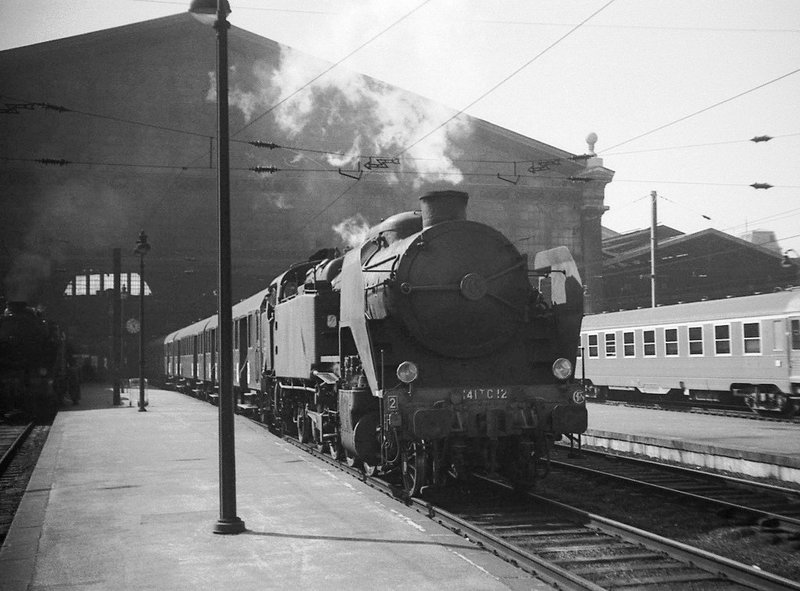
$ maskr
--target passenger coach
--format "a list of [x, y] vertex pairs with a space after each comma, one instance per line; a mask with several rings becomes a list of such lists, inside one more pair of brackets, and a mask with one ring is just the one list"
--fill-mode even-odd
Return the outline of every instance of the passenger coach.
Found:
[[774, 293], [585, 316], [582, 323], [581, 346], [576, 373], [591, 385], [590, 392], [599, 399], [654, 400], [688, 400], [730, 404], [744, 403], [757, 412], [796, 414], [800, 411], [800, 289]]

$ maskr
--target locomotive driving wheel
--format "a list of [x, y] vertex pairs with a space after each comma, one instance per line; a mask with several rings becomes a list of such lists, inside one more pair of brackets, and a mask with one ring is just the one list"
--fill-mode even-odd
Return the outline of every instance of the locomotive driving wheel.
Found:
[[345, 462], [348, 467], [361, 469], [361, 461], [354, 456], [353, 454], [348, 451], [345, 451]]
[[401, 465], [403, 484], [404, 490], [411, 496], [415, 496], [419, 494], [423, 486], [427, 484], [428, 462], [428, 454], [423, 442], [403, 442], [401, 454]]

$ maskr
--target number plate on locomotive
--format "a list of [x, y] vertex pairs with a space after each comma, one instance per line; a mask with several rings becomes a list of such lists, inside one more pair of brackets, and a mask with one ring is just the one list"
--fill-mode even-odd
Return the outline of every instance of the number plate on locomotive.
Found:
[[462, 388], [456, 391], [462, 396], [463, 401], [503, 400], [510, 398], [509, 397], [509, 389], [504, 387], [496, 387], [494, 388]]

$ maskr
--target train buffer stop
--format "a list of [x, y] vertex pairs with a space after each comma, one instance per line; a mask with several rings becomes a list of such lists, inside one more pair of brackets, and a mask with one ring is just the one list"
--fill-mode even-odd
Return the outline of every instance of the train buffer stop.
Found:
[[135, 404], [113, 406], [110, 387], [85, 385], [81, 405], [59, 411], [0, 553], [0, 591], [67, 588], [87, 590], [308, 589], [407, 589], [417, 591], [457, 588], [474, 590], [551, 589], [544, 582], [511, 566], [494, 555], [348, 475], [321, 463], [242, 416], [235, 416], [237, 513], [247, 527], [244, 533], [228, 536], [212, 533], [219, 514], [217, 407], [187, 395], [150, 388], [148, 412], [137, 413], [138, 389], [126, 389]]

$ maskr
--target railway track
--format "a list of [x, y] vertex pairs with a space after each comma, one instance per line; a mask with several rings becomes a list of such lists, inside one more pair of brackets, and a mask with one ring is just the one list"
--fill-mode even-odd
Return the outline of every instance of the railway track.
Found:
[[776, 530], [800, 532], [800, 490], [769, 485], [655, 462], [596, 451], [581, 450], [581, 458], [570, 457], [564, 447], [556, 452], [558, 459], [551, 460], [551, 466], [557, 469], [575, 471], [679, 496], [704, 503], [731, 516], [745, 516], [763, 523]]
[[34, 428], [34, 423], [29, 423], [25, 425], [0, 425], [0, 477], [4, 474], [7, 468], [10, 464], [14, 456]]
[[16, 425], [4, 424], [0, 425], [0, 544], [4, 541], [14, 517], [49, 431], [49, 427], [30, 423], [25, 425]]
[[467, 490], [426, 491], [425, 499], [407, 498], [400, 486], [379, 476], [368, 476], [361, 470], [346, 465], [317, 450], [313, 445], [302, 444], [292, 437], [283, 437], [287, 441], [335, 467], [410, 506], [429, 518], [482, 546], [520, 568], [562, 589], [599, 591], [609, 589], [795, 590], [800, 591], [800, 584], [737, 562], [532, 493], [520, 493], [501, 480], [477, 476]]
[[[463, 496], [451, 503], [442, 503], [443, 510], [459, 519], [483, 543], [499, 544], [512, 560], [545, 568], [545, 575], [537, 571], [545, 580], [572, 589], [592, 589], [800, 589], [796, 583], [710, 553], [532, 493], [515, 494], [511, 486], [498, 480], [481, 477], [491, 488], [465, 504]], [[506, 494], [501, 496], [498, 491], [503, 488]]]

